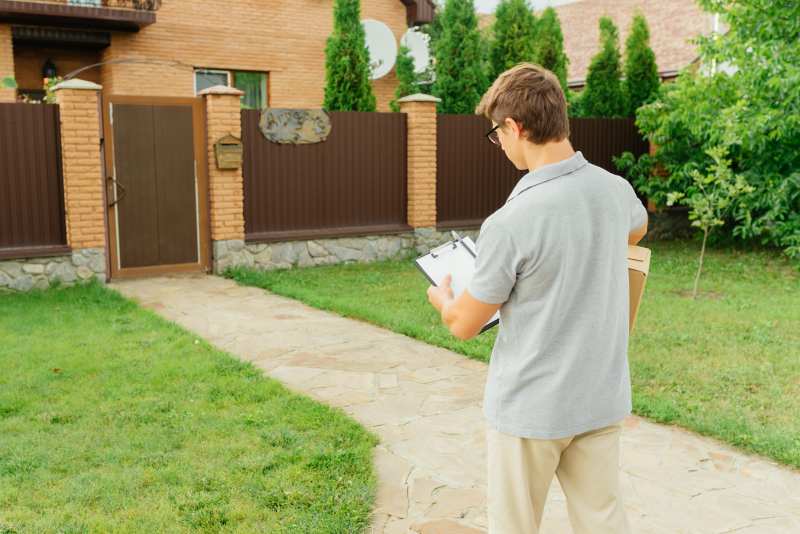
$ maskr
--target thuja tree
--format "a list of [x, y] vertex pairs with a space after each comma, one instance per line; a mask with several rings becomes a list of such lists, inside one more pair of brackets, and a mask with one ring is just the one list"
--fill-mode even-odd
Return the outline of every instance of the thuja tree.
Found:
[[496, 78], [499, 74], [521, 62], [535, 62], [536, 19], [528, 0], [501, 0], [496, 9], [489, 53], [492, 79]]
[[441, 99], [438, 108], [439, 113], [472, 114], [488, 86], [483, 55], [483, 47], [473, 0], [447, 0], [437, 22], [438, 26], [433, 44], [435, 80], [432, 86], [432, 93]]
[[655, 55], [649, 43], [649, 30], [646, 20], [643, 15], [637, 13], [634, 17], [629, 35], [626, 41], [624, 69], [625, 74], [624, 91], [628, 116], [635, 116], [635, 112], [641, 105], [651, 102], [657, 97], [660, 84], [660, 78], [658, 72]]
[[558, 78], [563, 90], [567, 92], [567, 73], [568, 59], [564, 49], [563, 35], [559, 19], [556, 12], [552, 7], [548, 7], [542, 14], [537, 24], [535, 50], [535, 61], [539, 64], [553, 72]]
[[390, 103], [391, 111], [399, 112], [399, 105], [398, 100], [403, 97], [420, 92], [418, 75], [415, 71], [414, 59], [411, 55], [408, 46], [400, 45], [395, 68], [398, 82], [395, 92], [395, 97]]
[[603, 17], [599, 21], [601, 50], [591, 60], [587, 76], [585, 88], [581, 97], [582, 111], [585, 116], [596, 117], [615, 117], [624, 115], [624, 98], [620, 81], [621, 72], [618, 31], [611, 18]]
[[326, 56], [326, 81], [323, 107], [330, 111], [376, 111], [376, 100], [372, 90], [370, 75], [369, 55], [365, 42], [365, 33], [360, 21], [360, 0], [335, 0], [334, 9], [334, 26], [332, 34], [328, 38], [325, 52]]

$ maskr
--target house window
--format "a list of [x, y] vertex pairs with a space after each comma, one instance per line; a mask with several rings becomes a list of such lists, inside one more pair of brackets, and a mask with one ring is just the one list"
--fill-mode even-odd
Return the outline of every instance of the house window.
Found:
[[261, 109], [267, 106], [268, 101], [267, 88], [267, 74], [262, 72], [233, 71], [210, 69], [196, 69], [195, 74], [195, 89], [196, 93], [213, 86], [220, 85], [234, 87], [246, 93], [241, 98], [242, 107], [248, 109]]
[[219, 70], [199, 69], [195, 71], [195, 92], [196, 94], [203, 90], [217, 85], [230, 86], [230, 75], [229, 71]]
[[249, 109], [263, 109], [267, 104], [267, 79], [265, 73], [255, 72], [244, 72], [238, 71], [233, 73], [234, 82], [234, 86], [245, 93], [242, 97], [242, 107]]

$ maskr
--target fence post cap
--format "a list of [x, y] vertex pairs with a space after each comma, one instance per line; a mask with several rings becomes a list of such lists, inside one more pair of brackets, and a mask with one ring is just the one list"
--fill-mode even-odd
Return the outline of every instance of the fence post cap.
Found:
[[430, 95], [421, 93], [417, 93], [398, 99], [398, 103], [415, 102], [430, 102], [437, 103], [442, 102], [440, 98]]
[[198, 96], [215, 95], [222, 95], [243, 96], [244, 92], [238, 89], [231, 87], [220, 85], [216, 85], [203, 90], [198, 92]]
[[63, 81], [54, 86], [53, 90], [57, 91], [65, 89], [76, 90], [93, 90], [98, 91], [102, 89], [101, 85], [85, 80], [74, 78], [69, 80]]

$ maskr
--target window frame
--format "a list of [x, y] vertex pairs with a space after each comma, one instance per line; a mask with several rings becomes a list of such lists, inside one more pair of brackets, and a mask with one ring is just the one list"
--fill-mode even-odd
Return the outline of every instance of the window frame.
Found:
[[[232, 83], [231, 87], [235, 87], [235, 83], [237, 73], [248, 74], [258, 74], [262, 76], [260, 87], [262, 94], [262, 110], [269, 106], [269, 82], [268, 84], [269, 76], [269, 72], [265, 71], [234, 70], [236, 71], [230, 71], [232, 75]], [[243, 109], [255, 109], [253, 108], [245, 108], [243, 105]]]
[[[197, 76], [199, 73], [220, 74], [225, 74], [227, 80], [226, 87], [235, 87], [235, 78], [237, 73], [250, 74], [258, 74], [262, 76], [261, 89], [263, 96], [263, 109], [269, 107], [270, 94], [269, 89], [270, 85], [269, 81], [270, 75], [270, 71], [244, 70], [239, 70], [216, 68], [194, 67], [193, 76], [193, 81], [194, 95], [197, 96], [199, 92], [197, 88]], [[246, 108], [242, 105], [242, 109], [252, 109]]]
[[199, 92], [197, 86], [197, 77], [198, 73], [221, 74], [225, 74], [227, 79], [226, 86], [231, 88], [232, 76], [232, 71], [224, 69], [206, 68], [202, 68], [196, 67], [194, 70], [194, 81], [193, 79], [194, 93], [196, 97]]

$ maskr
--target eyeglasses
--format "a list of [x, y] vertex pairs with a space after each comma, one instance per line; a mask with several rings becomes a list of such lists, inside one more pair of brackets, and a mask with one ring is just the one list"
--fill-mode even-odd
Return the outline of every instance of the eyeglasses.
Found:
[[498, 146], [500, 146], [500, 142], [498, 132], [496, 131], [501, 125], [502, 124], [498, 124], [484, 135], [494, 144]]

